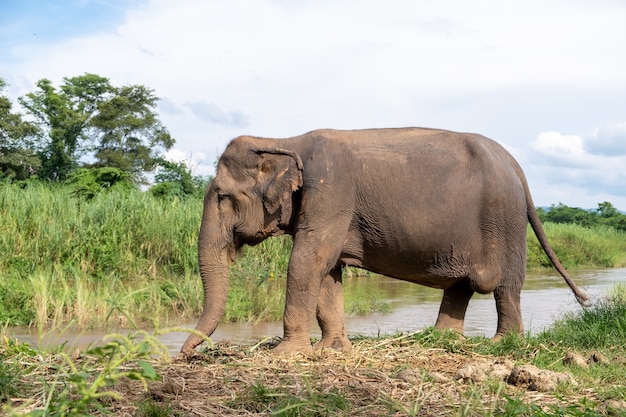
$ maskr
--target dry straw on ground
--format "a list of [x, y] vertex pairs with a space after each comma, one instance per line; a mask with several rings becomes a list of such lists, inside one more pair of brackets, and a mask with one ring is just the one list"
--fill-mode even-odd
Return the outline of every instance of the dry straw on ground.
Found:
[[[541, 370], [531, 365], [516, 366], [505, 358], [477, 355], [469, 352], [449, 353], [439, 349], [424, 349], [408, 335], [391, 339], [355, 341], [352, 352], [323, 351], [312, 357], [275, 355], [270, 349], [275, 340], [252, 347], [222, 344], [188, 359], [179, 359], [167, 364], [154, 364], [163, 380], [149, 384], [148, 392], [143, 392], [141, 384], [128, 380], [114, 386], [123, 399], [110, 404], [116, 415], [135, 416], [138, 405], [147, 401], [167, 407], [178, 416], [253, 415], [353, 415], [357, 416], [406, 415], [434, 416], [447, 415], [492, 415], [507, 402], [505, 395], [521, 400], [526, 404], [537, 404], [541, 406], [577, 404], [584, 398], [597, 402], [593, 390], [578, 386], [572, 375]], [[553, 392], [559, 384], [568, 384], [572, 389], [565, 399]]]

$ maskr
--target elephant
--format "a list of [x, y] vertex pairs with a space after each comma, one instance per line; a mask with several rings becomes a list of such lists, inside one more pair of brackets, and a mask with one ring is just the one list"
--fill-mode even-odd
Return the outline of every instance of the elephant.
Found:
[[531, 227], [552, 263], [569, 286], [580, 304], [584, 305], [588, 298], [574, 283], [551, 248], [533, 203], [524, 173], [512, 155], [498, 143], [481, 135], [426, 128], [388, 128], [359, 130], [316, 130], [296, 137], [280, 139], [240, 136], [229, 143], [219, 160], [216, 175], [206, 189], [198, 242], [199, 268], [204, 290], [203, 310], [196, 327], [181, 347], [181, 354], [188, 354], [216, 329], [224, 312], [228, 288], [228, 271], [242, 245], [255, 245], [269, 237], [288, 234], [294, 239], [287, 272], [285, 308], [283, 318], [284, 335], [274, 351], [311, 354], [314, 350], [309, 336], [314, 314], [323, 334], [314, 349], [333, 348], [342, 351], [351, 350], [351, 343], [346, 334], [343, 308], [342, 267], [354, 266], [387, 276], [443, 290], [443, 296], [435, 326], [440, 329], [452, 329], [462, 333], [468, 302], [474, 293], [494, 293], [497, 313], [496, 340], [510, 332], [523, 332], [519, 294], [525, 281], [527, 224]]

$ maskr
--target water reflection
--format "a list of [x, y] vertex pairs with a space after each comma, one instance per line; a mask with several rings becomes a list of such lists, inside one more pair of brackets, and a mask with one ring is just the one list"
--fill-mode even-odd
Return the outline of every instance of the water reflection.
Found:
[[[346, 317], [346, 327], [349, 335], [359, 335], [374, 336], [399, 332], [411, 332], [434, 324], [438, 312], [442, 291], [384, 277], [372, 277], [368, 278], [345, 278], [345, 286], [363, 286], [369, 290], [376, 290], [384, 294], [392, 309], [391, 313], [378, 313], [365, 316]], [[535, 333], [548, 326], [557, 318], [566, 312], [575, 311], [580, 308], [572, 293], [558, 273], [550, 271], [529, 271], [521, 297], [522, 312], [525, 328]], [[211, 338], [215, 341], [228, 340], [233, 342], [249, 344], [259, 341], [263, 337], [282, 336], [282, 322], [277, 322], [251, 324], [241, 323], [221, 323]], [[465, 325], [465, 334], [492, 337], [496, 330], [497, 318], [493, 294], [483, 295], [476, 294], [469, 303]], [[590, 295], [593, 300], [603, 296], [617, 283], [626, 283], [626, 269], [602, 269], [604, 270], [570, 271], [575, 282]], [[67, 343], [68, 347], [76, 346], [83, 347], [94, 341], [102, 340], [103, 335], [101, 331], [86, 331], [79, 334], [65, 332], [54, 334], [48, 333], [42, 342], [49, 346], [53, 346]], [[187, 336], [185, 332], [165, 334], [159, 338], [173, 353], [177, 352]], [[23, 329], [14, 333], [21, 340], [36, 345], [41, 338], [33, 331], [25, 333]], [[320, 331], [316, 324], [312, 329], [312, 336], [319, 337]], [[183, 323], [180, 327], [191, 328], [195, 327], [195, 323]], [[121, 334], [126, 334], [129, 330], [122, 330]]]

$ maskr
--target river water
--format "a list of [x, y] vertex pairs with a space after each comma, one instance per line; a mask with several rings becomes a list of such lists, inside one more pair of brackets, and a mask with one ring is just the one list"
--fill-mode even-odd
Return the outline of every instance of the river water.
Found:
[[[391, 308], [390, 313], [378, 313], [362, 316], [346, 317], [346, 328], [349, 335], [377, 336], [399, 332], [413, 332], [434, 324], [437, 315], [443, 291], [384, 277], [344, 278], [344, 286], [360, 286], [381, 292]], [[565, 313], [580, 310], [570, 289], [556, 271], [529, 271], [522, 293], [521, 304], [525, 329], [535, 333], [548, 326]], [[48, 332], [41, 336], [36, 329], [10, 328], [8, 333], [34, 346], [41, 345], [53, 346], [65, 343], [68, 348], [78, 347], [83, 348], [91, 343], [101, 340], [105, 333], [101, 331], [84, 331], [76, 334], [70, 331]], [[252, 344], [264, 338], [282, 335], [282, 322], [262, 323], [221, 323], [211, 338], [215, 342], [226, 340], [237, 343]], [[626, 284], [626, 269], [570, 270], [571, 278], [591, 297], [592, 302], [606, 296], [616, 283]], [[497, 323], [495, 304], [492, 294], [485, 295], [475, 294], [468, 306], [465, 324], [465, 335], [483, 335], [489, 337], [494, 335]], [[158, 337], [173, 354], [177, 352], [187, 336], [186, 332], [171, 332]], [[321, 337], [319, 327], [315, 324], [311, 331], [312, 337]], [[195, 327], [194, 323], [182, 323], [177, 327], [190, 328]], [[129, 333], [126, 329], [118, 331], [123, 334]]]

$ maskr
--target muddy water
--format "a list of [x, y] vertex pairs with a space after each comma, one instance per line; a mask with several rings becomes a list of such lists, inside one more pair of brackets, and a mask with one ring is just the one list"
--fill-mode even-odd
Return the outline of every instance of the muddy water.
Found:
[[[373, 336], [394, 333], [399, 331], [411, 332], [434, 324], [438, 312], [442, 291], [383, 277], [366, 278], [346, 278], [344, 284], [348, 286], [361, 286], [381, 292], [393, 310], [388, 313], [378, 313], [365, 316], [346, 317], [346, 327], [349, 335], [360, 335]], [[525, 328], [535, 333], [548, 326], [563, 313], [580, 309], [567, 285], [557, 272], [528, 272], [521, 299], [523, 317]], [[257, 324], [237, 323], [222, 323], [211, 337], [213, 341], [229, 340], [235, 342], [248, 344], [257, 342], [263, 338], [282, 335], [282, 322], [270, 322]], [[466, 316], [465, 335], [482, 335], [490, 337], [495, 333], [497, 318], [493, 296], [476, 294], [470, 302]], [[601, 269], [603, 270], [570, 271], [576, 283], [595, 300], [607, 294], [617, 282], [626, 284], [626, 269]], [[67, 347], [84, 347], [103, 338], [103, 332], [86, 331], [76, 334], [70, 332], [48, 333], [44, 337], [38, 336], [36, 331], [23, 329], [13, 329], [8, 332], [33, 345], [44, 344], [50, 346], [66, 343]], [[178, 352], [188, 333], [182, 332], [165, 334], [159, 338], [173, 353]], [[312, 329], [312, 336], [320, 337], [320, 329], [315, 325]], [[190, 328], [195, 327], [194, 323], [181, 323], [179, 327]], [[129, 330], [121, 330], [121, 334], [127, 334]]]

